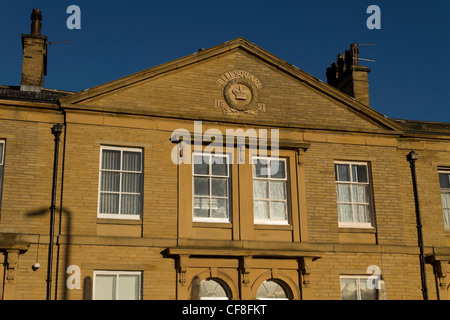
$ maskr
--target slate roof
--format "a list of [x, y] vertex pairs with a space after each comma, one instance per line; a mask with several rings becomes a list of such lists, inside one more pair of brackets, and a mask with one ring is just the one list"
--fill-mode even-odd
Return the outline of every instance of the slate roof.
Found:
[[21, 91], [19, 86], [0, 86], [0, 99], [32, 102], [49, 103], [58, 104], [60, 98], [72, 94], [72, 92], [55, 90], [44, 89], [40, 92]]

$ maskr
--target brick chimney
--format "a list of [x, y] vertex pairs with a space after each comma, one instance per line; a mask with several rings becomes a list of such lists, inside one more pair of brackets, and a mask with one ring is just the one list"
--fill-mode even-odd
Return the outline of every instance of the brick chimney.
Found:
[[22, 34], [23, 60], [21, 82], [21, 90], [26, 91], [41, 92], [44, 84], [44, 76], [46, 75], [47, 63], [47, 37], [41, 34], [42, 24], [42, 12], [38, 9], [33, 9], [31, 16], [31, 34]]
[[326, 69], [327, 83], [346, 94], [353, 97], [359, 102], [370, 107], [368, 74], [371, 70], [367, 67], [361, 66], [359, 64], [359, 50], [357, 44], [351, 44], [350, 51], [346, 50], [345, 54], [339, 54], [336, 62]]

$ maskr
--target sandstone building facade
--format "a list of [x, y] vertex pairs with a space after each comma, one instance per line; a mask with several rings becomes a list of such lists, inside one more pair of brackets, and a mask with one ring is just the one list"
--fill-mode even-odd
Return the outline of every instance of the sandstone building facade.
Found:
[[[36, 31], [23, 36], [24, 58], [21, 87], [0, 86], [0, 298], [5, 299], [45, 299], [47, 286], [50, 282], [51, 299], [190, 299], [194, 296], [203, 299], [399, 299], [449, 299], [450, 223], [450, 124], [389, 119], [370, 107], [368, 79], [369, 69], [358, 64], [357, 49], [354, 45], [327, 70], [328, 84], [319, 80], [244, 39], [240, 38], [87, 90], [76, 93], [44, 89], [43, 81], [46, 71], [47, 39]], [[47, 279], [52, 191], [56, 191], [52, 269], [52, 282]], [[62, 124], [58, 153], [52, 127]], [[57, 158], [56, 187], [52, 182]]]

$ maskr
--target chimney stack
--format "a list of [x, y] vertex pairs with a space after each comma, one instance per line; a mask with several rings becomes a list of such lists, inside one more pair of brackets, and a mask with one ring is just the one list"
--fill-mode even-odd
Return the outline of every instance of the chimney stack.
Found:
[[370, 107], [368, 74], [371, 70], [367, 67], [361, 66], [359, 64], [359, 53], [358, 44], [351, 44], [350, 49], [345, 51], [345, 54], [339, 54], [336, 62], [326, 69], [327, 83], [346, 94], [351, 96], [361, 103]]
[[23, 60], [21, 82], [21, 90], [26, 91], [41, 92], [44, 84], [44, 76], [46, 75], [47, 63], [47, 37], [41, 34], [42, 24], [42, 12], [38, 9], [33, 9], [31, 16], [31, 34], [22, 34]]

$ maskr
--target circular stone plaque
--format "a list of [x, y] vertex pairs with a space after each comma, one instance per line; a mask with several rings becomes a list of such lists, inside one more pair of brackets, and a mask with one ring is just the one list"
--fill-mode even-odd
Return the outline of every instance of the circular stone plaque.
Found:
[[236, 110], [245, 111], [251, 109], [256, 106], [257, 96], [257, 90], [255, 86], [250, 82], [245, 79], [235, 79], [228, 82], [225, 86], [223, 92], [225, 100], [230, 107]]

